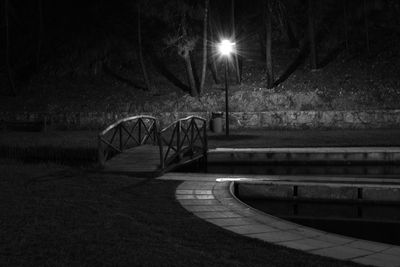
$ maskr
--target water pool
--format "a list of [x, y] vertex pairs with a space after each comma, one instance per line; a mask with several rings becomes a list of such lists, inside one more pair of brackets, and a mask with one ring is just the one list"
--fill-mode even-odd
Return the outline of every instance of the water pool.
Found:
[[396, 204], [375, 204], [345, 203], [341, 203], [325, 201], [300, 201], [253, 199], [240, 199], [245, 203], [256, 209], [283, 219], [307, 226], [325, 231], [353, 237], [374, 241], [400, 245], [400, 205]]

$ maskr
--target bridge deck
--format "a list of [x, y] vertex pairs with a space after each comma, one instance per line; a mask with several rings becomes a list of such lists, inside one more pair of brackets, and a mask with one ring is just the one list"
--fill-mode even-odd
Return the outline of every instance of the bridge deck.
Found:
[[155, 175], [160, 172], [160, 154], [158, 146], [146, 145], [135, 147], [124, 151], [123, 153], [117, 155], [105, 163], [104, 171], [109, 172], [137, 174], [144, 174]]

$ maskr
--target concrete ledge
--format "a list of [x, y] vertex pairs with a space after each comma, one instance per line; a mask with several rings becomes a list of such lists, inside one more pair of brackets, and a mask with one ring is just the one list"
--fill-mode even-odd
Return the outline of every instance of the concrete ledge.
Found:
[[318, 147], [314, 148], [224, 148], [210, 149], [208, 152], [208, 162], [213, 163], [237, 162], [240, 163], [310, 163], [314, 162], [323, 163], [394, 163], [400, 163], [400, 147]]
[[333, 183], [325, 182], [318, 182], [274, 181], [250, 180], [248, 181], [238, 182], [235, 189], [238, 195], [243, 199], [270, 199], [291, 200], [295, 199], [300, 200], [317, 200], [367, 202], [396, 203], [400, 203], [400, 184], [382, 185], [374, 183], [356, 183], [352, 184], [344, 182], [337, 182]]

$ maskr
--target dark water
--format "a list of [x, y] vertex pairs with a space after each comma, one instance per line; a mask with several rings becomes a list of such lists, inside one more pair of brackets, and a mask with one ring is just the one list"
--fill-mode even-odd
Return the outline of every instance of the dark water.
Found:
[[358, 164], [336, 165], [312, 165], [300, 164], [296, 165], [280, 164], [251, 164], [253, 165], [245, 164], [218, 164], [208, 163], [206, 169], [200, 164], [196, 163], [192, 163], [188, 165], [182, 166], [176, 171], [189, 172], [199, 172], [233, 174], [275, 175], [358, 175], [400, 175], [400, 165], [390, 164], [376, 165], [378, 164], [362, 165]]
[[393, 244], [400, 245], [400, 205], [359, 204], [343, 203], [299, 201], [287, 201], [273, 200], [241, 199], [247, 204], [257, 209], [272, 215], [303, 225], [330, 232], [368, 240]]
[[400, 165], [325, 165], [280, 165], [276, 164], [250, 165], [237, 164], [233, 165], [227, 164], [208, 164], [207, 168], [207, 172], [212, 173], [246, 174], [256, 174], [279, 175], [391, 175], [400, 174]]

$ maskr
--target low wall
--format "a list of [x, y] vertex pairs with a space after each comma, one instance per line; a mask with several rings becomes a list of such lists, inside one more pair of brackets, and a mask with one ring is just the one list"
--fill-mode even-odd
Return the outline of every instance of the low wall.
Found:
[[400, 200], [400, 188], [394, 185], [390, 186], [370, 185], [359, 184], [361, 185], [347, 186], [338, 184], [334, 185], [316, 185], [286, 184], [252, 183], [244, 183], [239, 182], [238, 184], [236, 193], [243, 199], [267, 199], [290, 200], [323, 200], [336, 201], [381, 202], [385, 202], [398, 203]]
[[[280, 129], [368, 129], [391, 128], [400, 128], [400, 110], [379, 110], [357, 111], [287, 111], [240, 112], [230, 112], [230, 126], [232, 129], [239, 128], [257, 128]], [[46, 121], [46, 124], [58, 129], [97, 129], [102, 128], [119, 119], [131, 115], [137, 115], [139, 114], [95, 112], [73, 112], [61, 114], [37, 113], [33, 112], [0, 112], [0, 121], [5, 122], [27, 122]], [[164, 126], [179, 118], [181, 118], [191, 115], [195, 115], [210, 119], [211, 117], [211, 112], [166, 112], [158, 114], [146, 113], [152, 115], [160, 119]]]

